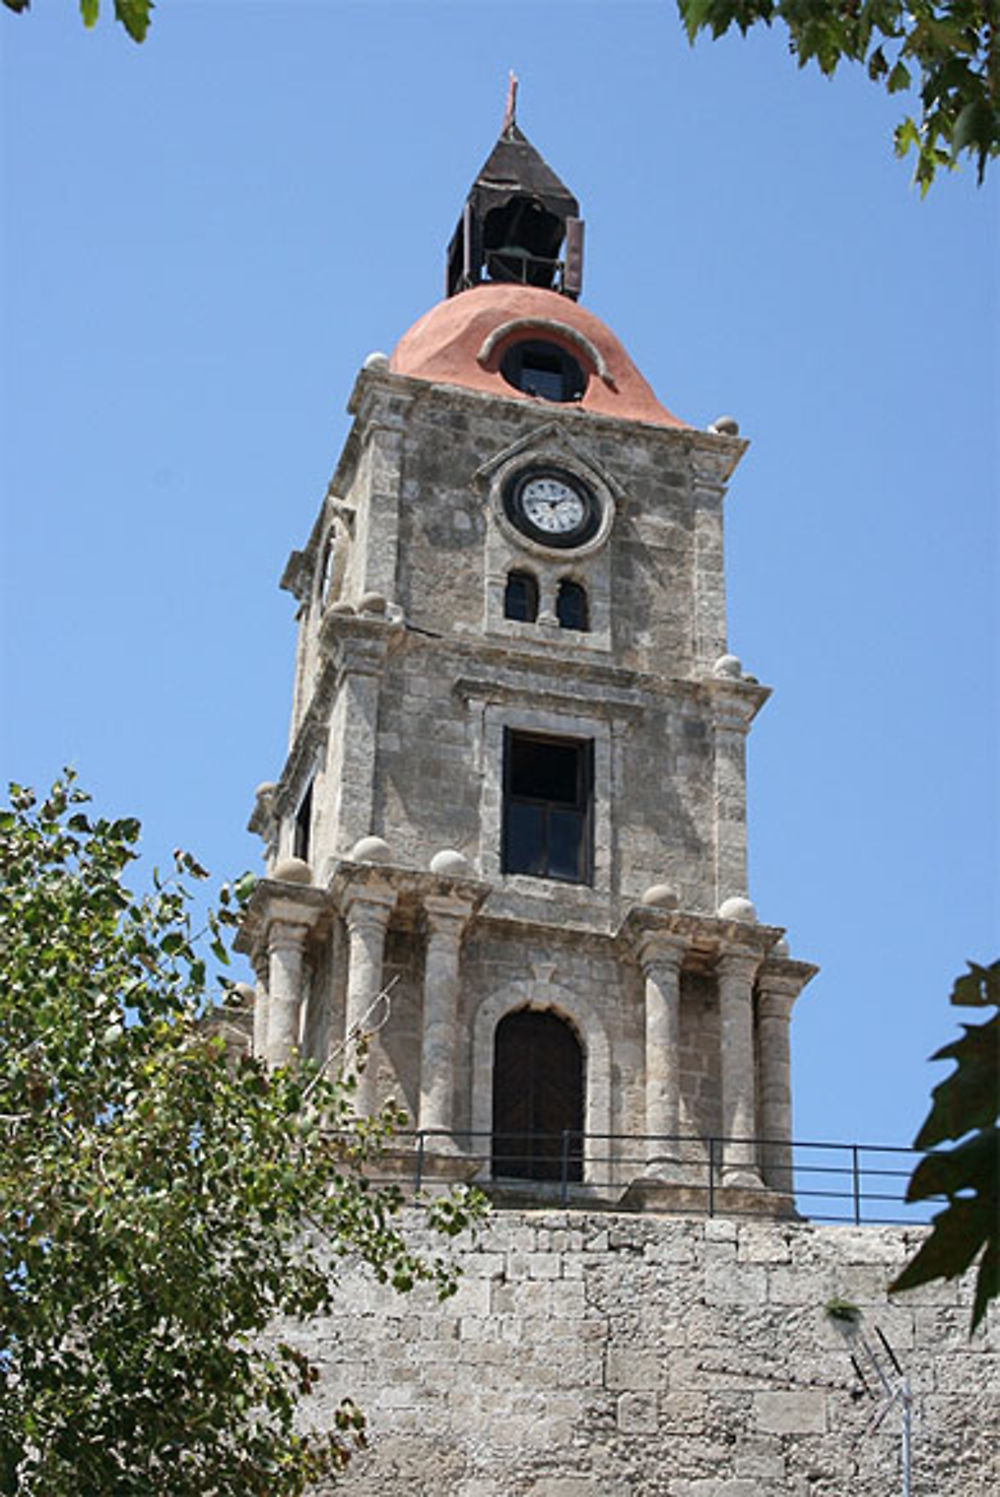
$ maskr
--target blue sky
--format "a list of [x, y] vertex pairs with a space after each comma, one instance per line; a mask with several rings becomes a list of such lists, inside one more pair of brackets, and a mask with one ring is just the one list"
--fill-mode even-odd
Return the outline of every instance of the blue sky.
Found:
[[520, 123], [581, 200], [589, 231], [584, 301], [616, 330], [665, 404], [696, 426], [732, 412], [752, 443], [727, 500], [731, 647], [775, 692], [751, 735], [751, 888], [762, 918], [788, 927], [794, 953], [822, 964], [794, 1019], [796, 1133], [802, 1137], [908, 1142], [942, 1069], [925, 1063], [961, 1019], [945, 997], [964, 960], [997, 955], [998, 189], [977, 190], [971, 170], [940, 181], [922, 203], [888, 143], [900, 107], [853, 72], [829, 82], [795, 69], [779, 32], [688, 48], [670, 0], [405, 0], [164, 0], [141, 49], [108, 20], [86, 34], [70, 4], [37, 4], [28, 16], [0, 15], [2, 154], [2, 775], [42, 785], [68, 760], [105, 809], [141, 816], [150, 861], [187, 845], [221, 877], [259, 866], [258, 844], [244, 830], [256, 782], [277, 776], [285, 749], [293, 648], [292, 602], [276, 586], [287, 552], [305, 539], [348, 426], [344, 405], [363, 357], [391, 345], [440, 294], [444, 250], [466, 189], [498, 133], [508, 67], [521, 75]]

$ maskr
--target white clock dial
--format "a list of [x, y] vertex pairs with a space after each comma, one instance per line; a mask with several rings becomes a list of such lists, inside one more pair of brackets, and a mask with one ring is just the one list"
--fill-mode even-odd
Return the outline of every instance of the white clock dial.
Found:
[[525, 483], [521, 495], [521, 507], [526, 518], [539, 530], [554, 534], [566, 534], [580, 526], [585, 518], [586, 507], [583, 499], [568, 483], [554, 476], [537, 476]]

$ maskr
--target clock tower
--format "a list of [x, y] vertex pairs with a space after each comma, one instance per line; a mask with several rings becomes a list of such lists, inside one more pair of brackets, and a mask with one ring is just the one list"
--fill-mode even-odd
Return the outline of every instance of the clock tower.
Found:
[[584, 235], [577, 202], [515, 124], [512, 97], [500, 137], [470, 191], [447, 252], [445, 297], [403, 335], [392, 354], [367, 358], [349, 400], [354, 423], [305, 547], [292, 553], [281, 581], [297, 604], [298, 642], [289, 752], [278, 781], [260, 786], [250, 826], [265, 839], [267, 864], [240, 937], [258, 972], [253, 1047], [273, 1065], [300, 1054], [349, 1066], [356, 1036], [370, 1036], [356, 1106], [369, 1112], [391, 1096], [410, 1114], [422, 1178], [474, 1178], [496, 1190], [655, 1207], [695, 1206], [710, 1187], [718, 1208], [787, 1211], [791, 1195], [789, 1035], [791, 1004], [815, 968], [790, 958], [781, 929], [758, 922], [747, 888], [744, 743], [768, 692], [727, 649], [722, 544], [724, 493], [746, 446], [731, 419], [698, 431], [662, 405], [613, 332], [581, 303]]

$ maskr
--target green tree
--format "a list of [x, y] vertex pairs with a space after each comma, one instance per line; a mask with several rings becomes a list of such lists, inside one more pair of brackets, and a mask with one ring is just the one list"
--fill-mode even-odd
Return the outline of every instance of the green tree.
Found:
[[824, 74], [832, 75], [842, 60], [864, 64], [870, 78], [894, 94], [918, 87], [920, 103], [919, 121], [907, 115], [894, 131], [896, 155], [916, 151], [915, 179], [925, 194], [939, 168], [953, 168], [964, 151], [976, 158], [979, 183], [984, 180], [987, 163], [1000, 152], [1000, 11], [996, 0], [677, 0], [691, 42], [706, 29], [716, 38], [737, 26], [744, 35], [756, 23], [784, 22], [789, 34], [789, 48], [801, 67], [813, 59]]
[[[1000, 1013], [979, 1025], [963, 1025], [963, 1037], [937, 1051], [931, 1059], [956, 1061], [956, 1068], [933, 1090], [931, 1110], [915, 1140], [915, 1148], [932, 1151], [916, 1166], [907, 1190], [907, 1201], [947, 1198], [948, 1205], [934, 1217], [931, 1234], [890, 1288], [894, 1293], [937, 1279], [951, 1279], [961, 1275], [979, 1258], [971, 1327], [974, 1331], [992, 1298], [1000, 1292], [1000, 1026]], [[1000, 1008], [1000, 960], [985, 968], [969, 962], [970, 971], [955, 981], [950, 1001], [955, 1005]], [[952, 1149], [937, 1149], [944, 1140], [958, 1140]]]
[[[356, 1121], [350, 1107], [352, 1084], [303, 1067], [267, 1071], [255, 1060], [227, 1058], [226, 1009], [206, 1005], [206, 966], [192, 932], [187, 881], [205, 874], [189, 855], [175, 854], [178, 874], [138, 899], [122, 883], [140, 831], [137, 821], [94, 819], [82, 809], [87, 799], [68, 774], [43, 801], [16, 785], [0, 819], [0, 1490], [31, 1497], [188, 1497], [301, 1493], [306, 1483], [343, 1466], [363, 1432], [363, 1416], [349, 1401], [341, 1405], [333, 1428], [311, 1438], [295, 1431], [296, 1406], [317, 1375], [301, 1352], [266, 1335], [277, 1316], [308, 1317], [332, 1304], [339, 1261], [349, 1254], [367, 1262], [378, 1279], [403, 1290], [423, 1279], [448, 1296], [456, 1280], [446, 1258], [415, 1256], [398, 1229], [399, 1191], [371, 1187], [363, 1169], [396, 1122], [391, 1109], [373, 1121]], [[247, 882], [221, 891], [221, 909], [204, 932], [217, 958], [225, 959], [224, 928], [237, 922]], [[459, 1231], [476, 1205], [460, 1194], [428, 1208], [432, 1222], [448, 1236]]]
[[[140, 43], [145, 39], [154, 6], [154, 0], [114, 0], [114, 16], [125, 28], [131, 38]], [[80, 13], [87, 28], [95, 25], [99, 16], [100, 0], [79, 0]], [[20, 13], [30, 10], [31, 0], [2, 0], [10, 10]]]

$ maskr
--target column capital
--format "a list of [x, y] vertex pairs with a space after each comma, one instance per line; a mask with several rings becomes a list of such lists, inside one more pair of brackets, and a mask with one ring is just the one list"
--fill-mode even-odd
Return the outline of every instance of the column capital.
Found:
[[653, 968], [667, 966], [679, 972], [689, 948], [689, 942], [682, 937], [669, 931], [647, 930], [638, 935], [635, 945], [635, 954], [644, 974], [648, 976]]
[[452, 894], [439, 895], [427, 894], [422, 901], [424, 919], [428, 933], [437, 937], [459, 941], [469, 920], [474, 913], [476, 901]]
[[746, 985], [748, 996], [761, 963], [761, 956], [738, 946], [721, 943], [716, 960], [716, 968], [720, 978], [737, 980]]
[[757, 977], [757, 986], [761, 997], [786, 1003], [789, 1010], [803, 989], [819, 969], [814, 964], [779, 957], [766, 959], [762, 964]]
[[702, 684], [710, 703], [713, 726], [717, 732], [731, 732], [743, 738], [748, 734], [752, 721], [771, 693], [769, 688], [743, 678], [732, 679], [724, 677], [707, 676]]
[[270, 920], [266, 930], [266, 947], [268, 954], [281, 950], [295, 949], [300, 950], [304, 947], [311, 928], [311, 922], [280, 917]]
[[396, 901], [396, 892], [387, 884], [364, 881], [347, 885], [342, 892], [339, 909], [350, 930], [364, 927], [386, 929]]

